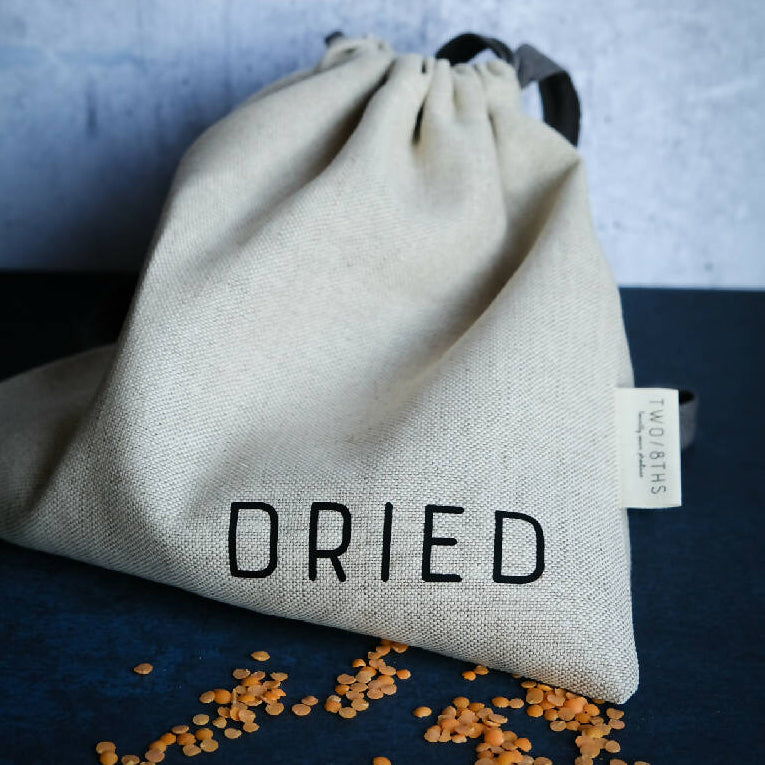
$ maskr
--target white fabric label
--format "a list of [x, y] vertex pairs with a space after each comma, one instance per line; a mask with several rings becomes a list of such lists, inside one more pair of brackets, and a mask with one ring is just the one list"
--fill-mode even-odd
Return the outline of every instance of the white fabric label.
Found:
[[681, 479], [679, 409], [678, 391], [673, 389], [647, 388], [616, 389], [616, 425], [620, 483], [621, 505], [625, 507], [651, 509], [677, 507], [681, 505]]

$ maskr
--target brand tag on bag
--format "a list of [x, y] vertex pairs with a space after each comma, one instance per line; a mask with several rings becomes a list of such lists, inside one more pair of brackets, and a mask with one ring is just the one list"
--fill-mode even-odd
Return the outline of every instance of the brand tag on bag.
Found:
[[615, 398], [617, 443], [620, 478], [621, 506], [626, 507], [651, 509], [677, 507], [681, 505], [680, 435], [678, 391], [673, 389], [649, 388], [633, 388], [629, 389], [617, 389]]

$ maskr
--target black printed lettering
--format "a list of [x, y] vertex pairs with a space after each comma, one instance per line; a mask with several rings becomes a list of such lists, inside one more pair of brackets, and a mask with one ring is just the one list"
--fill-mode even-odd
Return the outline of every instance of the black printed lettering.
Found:
[[[228, 543], [230, 571], [232, 576], [246, 578], [266, 578], [276, 569], [278, 561], [277, 553], [278, 537], [278, 517], [276, 511], [271, 505], [261, 502], [232, 502], [230, 510], [230, 517]], [[266, 512], [269, 518], [270, 531], [269, 536], [269, 558], [268, 563], [264, 568], [259, 570], [241, 569], [238, 564], [237, 553], [237, 529], [240, 512], [247, 510], [260, 510]]]
[[[495, 520], [494, 551], [493, 580], [498, 583], [511, 583], [520, 584], [532, 582], [541, 577], [545, 567], [544, 552], [544, 537], [541, 525], [532, 517], [523, 513], [506, 511], [495, 511]], [[503, 537], [504, 521], [510, 519], [521, 520], [530, 524], [534, 530], [536, 542], [536, 557], [535, 568], [529, 575], [502, 575]]]
[[[312, 581], [317, 579], [317, 562], [319, 558], [326, 558], [330, 560], [340, 582], [346, 581], [346, 574], [339, 559], [341, 555], [345, 553], [350, 543], [351, 537], [351, 516], [347, 507], [339, 503], [329, 502], [315, 502], [311, 504], [309, 527], [309, 577]], [[336, 548], [326, 549], [318, 549], [318, 527], [320, 512], [329, 511], [340, 513], [342, 517], [342, 536], [340, 544]]]
[[448, 574], [433, 572], [431, 567], [432, 546], [453, 546], [457, 544], [457, 539], [450, 537], [433, 537], [434, 514], [460, 514], [464, 513], [464, 508], [451, 506], [426, 505], [424, 530], [422, 564], [422, 580], [430, 582], [458, 582], [463, 580], [459, 574]]
[[393, 507], [390, 502], [386, 502], [384, 510], [381, 570], [381, 581], [388, 581], [390, 573], [390, 559], [392, 531], [392, 515]]

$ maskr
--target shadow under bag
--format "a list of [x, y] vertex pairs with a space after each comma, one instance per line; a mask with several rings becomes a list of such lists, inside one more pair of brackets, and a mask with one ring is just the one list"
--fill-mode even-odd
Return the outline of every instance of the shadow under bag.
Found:
[[[574, 147], [579, 125], [578, 103], [568, 75], [527, 45], [514, 53], [497, 41], [466, 34], [444, 47], [439, 58], [397, 54], [377, 39], [333, 37], [317, 67], [289, 76], [252, 97], [200, 137], [181, 161], [119, 341], [33, 370], [0, 383], [0, 536], [13, 542], [159, 581], [250, 609], [390, 638], [619, 703], [633, 694], [638, 674], [632, 627], [627, 513], [620, 507], [613, 390], [633, 384], [617, 288], [592, 228], [582, 159]], [[520, 86], [540, 79], [546, 125], [520, 111]], [[461, 64], [485, 46], [500, 54], [495, 60]]]

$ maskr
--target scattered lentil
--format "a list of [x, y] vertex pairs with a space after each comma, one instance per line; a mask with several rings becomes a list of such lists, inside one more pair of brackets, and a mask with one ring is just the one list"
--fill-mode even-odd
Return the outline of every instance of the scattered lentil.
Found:
[[262, 662], [266, 661], [270, 659], [270, 654], [265, 651], [256, 651], [250, 654], [252, 659], [256, 661], [260, 661]]

